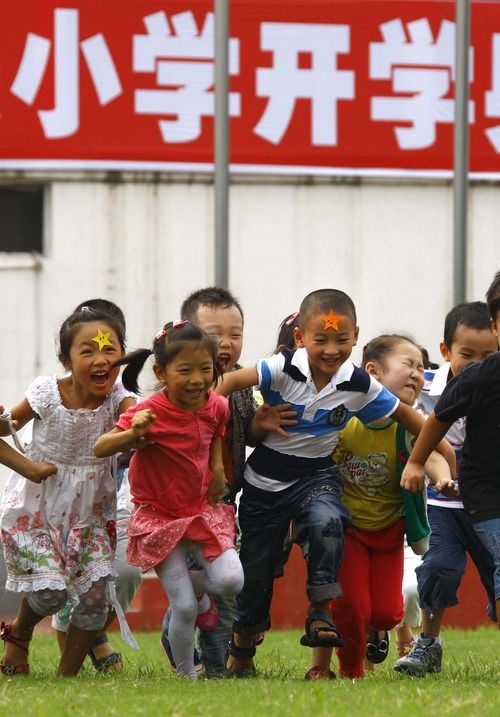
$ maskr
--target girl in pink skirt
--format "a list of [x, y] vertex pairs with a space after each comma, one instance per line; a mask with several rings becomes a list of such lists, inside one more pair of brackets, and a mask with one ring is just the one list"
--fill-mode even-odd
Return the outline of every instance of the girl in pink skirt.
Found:
[[[103, 435], [94, 446], [96, 456], [103, 457], [134, 448], [138, 449], [130, 462], [129, 479], [134, 506], [128, 529], [129, 539], [127, 557], [130, 563], [138, 565], [145, 571], [154, 568], [168, 596], [172, 610], [168, 637], [178, 674], [196, 679], [193, 657], [194, 626], [201, 615], [211, 616], [211, 601], [208, 594], [236, 595], [243, 587], [243, 572], [234, 544], [234, 510], [229, 506], [217, 503], [225, 485], [222, 455], [222, 438], [229, 414], [227, 400], [211, 390], [220, 375], [217, 359], [217, 345], [202, 330], [185, 320], [167, 324], [155, 338], [152, 350], [140, 349], [118, 360], [115, 365], [126, 365], [122, 378], [124, 385], [131, 390], [137, 390], [137, 378], [147, 358], [154, 354], [153, 370], [162, 389], [123, 414], [110, 432]], [[186, 558], [189, 552], [202, 567], [203, 571], [189, 572]]]

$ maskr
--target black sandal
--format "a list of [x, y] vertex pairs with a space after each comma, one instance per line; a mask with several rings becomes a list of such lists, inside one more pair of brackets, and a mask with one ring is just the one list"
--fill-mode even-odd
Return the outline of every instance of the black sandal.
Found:
[[101, 673], [106, 673], [112, 671], [112, 668], [119, 663], [122, 663], [122, 655], [118, 652], [114, 652], [102, 658], [97, 658], [92, 650], [98, 646], [109, 642], [108, 635], [105, 633], [95, 638], [88, 652], [88, 654], [92, 662], [94, 668]]
[[[333, 620], [325, 613], [317, 610], [312, 612], [306, 617], [305, 624], [305, 633], [300, 640], [300, 645], [311, 647], [341, 647], [345, 644]], [[311, 626], [314, 621], [321, 621], [326, 625], [313, 628]], [[320, 636], [325, 634], [325, 638]]]
[[[234, 640], [232, 637], [228, 646], [227, 657], [231, 656], [237, 659], [252, 659], [256, 653], [256, 649], [255, 645], [251, 647], [241, 647], [235, 644]], [[238, 670], [231, 670], [226, 667], [225, 672], [225, 676], [229, 678], [241, 678], [256, 677], [256, 672], [252, 661], [252, 666], [250, 669]], [[227, 665], [227, 658], [226, 663]]]
[[384, 637], [379, 640], [378, 635], [376, 632], [377, 638], [368, 640], [366, 646], [366, 659], [373, 664], [380, 664], [387, 658], [389, 647], [389, 633], [385, 631]]

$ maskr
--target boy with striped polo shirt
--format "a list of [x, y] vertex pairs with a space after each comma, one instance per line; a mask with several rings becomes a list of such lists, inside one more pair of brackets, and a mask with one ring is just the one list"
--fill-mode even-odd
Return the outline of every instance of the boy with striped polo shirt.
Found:
[[[310, 603], [301, 644], [311, 647], [329, 647], [342, 645], [342, 639], [329, 615], [328, 602], [342, 593], [336, 575], [343, 555], [343, 530], [349, 519], [341, 500], [341, 485], [331, 456], [338, 439], [338, 433], [354, 414], [365, 423], [390, 415], [414, 434], [419, 432], [424, 419], [409, 407], [404, 405], [366, 372], [354, 366], [349, 358], [358, 336], [355, 306], [348, 295], [334, 288], [311, 292], [301, 304], [296, 335], [300, 348], [294, 351], [287, 350], [258, 362], [257, 366], [225, 374], [219, 392], [226, 394], [257, 384], [267, 404], [290, 403], [297, 414], [298, 424], [290, 428], [286, 437], [281, 433], [269, 433], [256, 448], [248, 460], [239, 510], [242, 539], [240, 558], [244, 568], [245, 584], [238, 598], [227, 667], [229, 675], [242, 676], [254, 673], [255, 636], [270, 628], [269, 612], [272, 596], [274, 567], [281, 551], [290, 520], [295, 520], [298, 543], [308, 543], [308, 577], [306, 589]], [[454, 454], [448, 444], [439, 446], [454, 468]]]

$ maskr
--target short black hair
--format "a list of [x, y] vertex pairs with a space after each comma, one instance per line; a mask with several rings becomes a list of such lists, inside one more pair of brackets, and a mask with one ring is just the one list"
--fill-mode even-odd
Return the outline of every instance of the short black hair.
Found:
[[497, 271], [486, 293], [486, 299], [490, 317], [495, 321], [500, 311], [500, 271]]
[[490, 316], [486, 302], [476, 301], [474, 302], [462, 303], [457, 305], [450, 310], [445, 319], [443, 340], [446, 346], [450, 349], [455, 339], [457, 328], [462, 325], [468, 328], [479, 330], [490, 329]]
[[190, 294], [183, 302], [181, 308], [181, 319], [187, 320], [194, 324], [197, 322], [197, 314], [200, 307], [207, 306], [214, 309], [219, 308], [227, 308], [235, 306], [240, 313], [243, 321], [244, 317], [243, 311], [239, 302], [233, 294], [227, 289], [220, 287], [207, 287], [198, 290]]
[[299, 313], [299, 326], [302, 332], [305, 325], [313, 313], [323, 312], [328, 313], [329, 309], [333, 309], [340, 314], [350, 316], [355, 326], [357, 322], [356, 311], [353, 301], [345, 292], [335, 289], [321, 289], [309, 293], [303, 300], [300, 306]]

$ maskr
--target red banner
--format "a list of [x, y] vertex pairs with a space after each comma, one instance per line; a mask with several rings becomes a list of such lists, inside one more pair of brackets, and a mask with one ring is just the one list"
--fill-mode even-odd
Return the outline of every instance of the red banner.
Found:
[[[236, 171], [345, 174], [449, 174], [452, 166], [455, 30], [453, 1], [373, 0], [231, 0], [230, 65], [231, 164]], [[0, 168], [56, 167], [209, 170], [213, 159], [214, 72], [213, 3], [202, 0], [116, 0], [75, 2], [44, 0], [4, 0], [0, 7]], [[500, 2], [472, 2], [470, 61], [470, 169], [478, 176], [500, 177]]]

